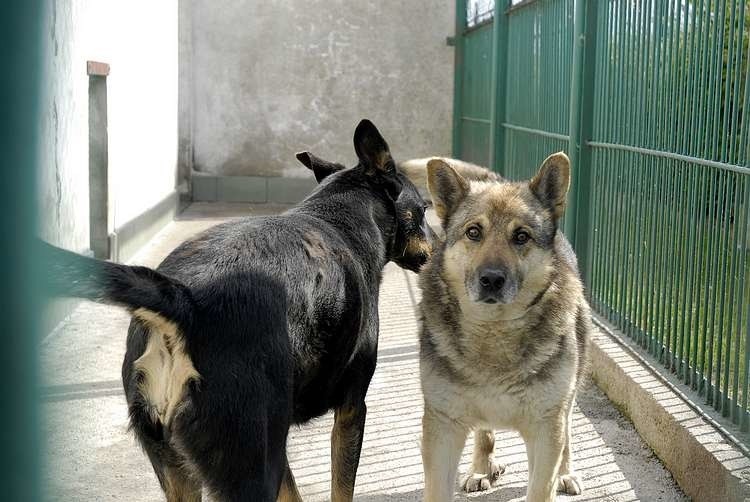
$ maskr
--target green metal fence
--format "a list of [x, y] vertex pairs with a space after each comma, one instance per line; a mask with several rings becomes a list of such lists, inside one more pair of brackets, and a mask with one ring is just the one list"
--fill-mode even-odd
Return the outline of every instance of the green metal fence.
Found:
[[468, 28], [465, 16], [457, 16], [457, 31], [463, 35], [458, 38], [459, 49], [456, 54], [463, 56], [461, 61], [457, 61], [455, 90], [456, 94], [455, 99], [454, 130], [458, 132], [454, 142], [454, 149], [460, 148], [464, 159], [482, 165], [489, 164], [490, 139], [492, 135], [491, 124], [491, 101], [492, 97], [491, 74], [493, 52], [492, 47], [493, 24], [491, 17], [488, 21], [479, 21]]
[[[528, 178], [548, 153], [566, 149], [573, 163], [574, 175], [564, 229], [576, 248], [593, 308], [704, 397], [705, 401], [748, 431], [750, 311], [750, 16], [750, 2], [739, 0], [529, 0], [513, 3], [497, 0], [494, 17], [481, 28], [492, 33], [492, 42], [463, 43], [473, 32], [457, 37], [457, 115], [470, 108], [475, 115], [488, 98], [467, 93], [460, 80], [478, 75], [476, 52], [490, 53], [490, 69], [484, 85], [472, 80], [472, 88], [490, 87], [489, 123], [485, 124], [489, 137], [471, 145], [473, 132], [460, 120], [455, 121], [454, 154], [468, 160], [483, 161], [511, 179]], [[458, 1], [459, 19], [465, 11], [464, 1]]]
[[538, 2], [509, 11], [507, 15], [507, 70], [505, 119], [501, 123], [505, 153], [502, 159], [503, 173], [510, 178], [518, 179], [532, 177], [541, 160], [551, 153], [567, 149], [570, 140], [568, 118], [573, 49], [573, 0], [555, 2]]

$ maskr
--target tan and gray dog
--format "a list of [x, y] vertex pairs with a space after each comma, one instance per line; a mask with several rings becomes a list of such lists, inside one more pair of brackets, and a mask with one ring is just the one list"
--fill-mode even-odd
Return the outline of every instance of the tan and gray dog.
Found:
[[[565, 208], [570, 178], [570, 162], [563, 152], [546, 158], [533, 180], [521, 182], [507, 182], [487, 170], [448, 159], [433, 159], [426, 162], [427, 184], [445, 235], [435, 246], [433, 256], [420, 275], [422, 328], [420, 336], [421, 379], [425, 402], [422, 451], [425, 473], [425, 501], [432, 502], [450, 501], [453, 497], [457, 466], [469, 431], [475, 431], [473, 465], [462, 485], [467, 492], [485, 490], [497, 482], [504, 468], [494, 462], [494, 428], [517, 429], [527, 445], [530, 477], [526, 499], [531, 502], [553, 501], [557, 490], [576, 495], [582, 491], [581, 479], [573, 470], [571, 456], [571, 415], [576, 391], [583, 372], [591, 321], [573, 250], [556, 225]], [[413, 161], [406, 174], [418, 174], [420, 161]], [[418, 184], [425, 177], [411, 176]]]

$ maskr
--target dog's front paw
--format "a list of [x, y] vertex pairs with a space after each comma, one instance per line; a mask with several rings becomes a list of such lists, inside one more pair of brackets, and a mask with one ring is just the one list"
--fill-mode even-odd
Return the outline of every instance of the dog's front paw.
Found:
[[463, 490], [469, 493], [488, 490], [491, 487], [496, 485], [499, 480], [501, 474], [505, 473], [505, 466], [500, 464], [490, 463], [489, 468], [489, 473], [475, 473], [473, 468], [470, 470], [462, 484]]
[[558, 491], [560, 491], [570, 495], [578, 495], [582, 493], [583, 489], [583, 484], [581, 476], [576, 473], [569, 473], [567, 474], [563, 474], [558, 477]]

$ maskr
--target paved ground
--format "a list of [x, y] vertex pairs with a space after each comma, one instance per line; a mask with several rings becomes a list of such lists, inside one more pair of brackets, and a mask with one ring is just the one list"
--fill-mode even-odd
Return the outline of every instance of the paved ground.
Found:
[[[48, 459], [47, 476], [49, 501], [163, 501], [158, 484], [147, 460], [127, 430], [127, 411], [119, 380], [128, 316], [118, 309], [83, 302], [68, 320], [42, 342]], [[389, 264], [385, 274], [381, 304], [381, 337], [378, 367], [368, 395], [368, 417], [362, 457], [357, 480], [356, 500], [370, 502], [421, 500], [423, 483], [419, 446], [422, 405], [418, 379], [417, 346], [414, 306], [419, 294], [414, 275]], [[592, 383], [581, 393], [574, 419], [574, 456], [586, 483], [586, 491], [578, 497], [559, 496], [558, 500], [655, 501], [686, 501], [670, 476], [628, 423]], [[327, 501], [330, 484], [329, 444], [331, 415], [290, 432], [289, 451], [292, 467], [305, 501]], [[132, 262], [154, 266], [182, 239], [235, 215], [279, 210], [264, 206], [194, 204], [145, 248]], [[497, 432], [498, 457], [509, 466], [500, 486], [490, 493], [468, 498], [493, 502], [523, 500], [528, 475], [524, 445], [516, 433]], [[470, 461], [470, 441], [464, 452], [460, 470], [465, 473]]]

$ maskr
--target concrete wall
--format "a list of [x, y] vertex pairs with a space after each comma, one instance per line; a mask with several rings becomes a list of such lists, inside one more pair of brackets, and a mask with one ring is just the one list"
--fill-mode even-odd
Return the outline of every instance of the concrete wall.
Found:
[[293, 153], [307, 148], [320, 156], [351, 165], [355, 159], [351, 139], [355, 125], [363, 116], [371, 119], [381, 129], [397, 159], [429, 155], [450, 154], [453, 72], [453, 49], [446, 45], [446, 36], [453, 34], [455, 6], [453, 0], [244, 0], [217, 0], [210, 2], [186, 0], [189, 12], [181, 26], [181, 60], [189, 62], [192, 69], [180, 75], [191, 80], [183, 88], [191, 97], [181, 104], [193, 110], [182, 117], [183, 125], [189, 116], [192, 123], [181, 128], [181, 141], [193, 144], [192, 158], [194, 170], [215, 175], [309, 176], [309, 172], [297, 165]]
[[108, 86], [110, 202], [113, 206], [112, 227], [118, 228], [158, 203], [175, 190], [177, 172], [178, 138], [178, 9], [177, 0], [146, 1], [90, 0], [57, 0], [49, 2], [45, 22], [45, 90], [41, 153], [43, 167], [40, 176], [41, 235], [48, 240], [77, 251], [89, 248], [88, 179], [88, 78], [86, 71], [86, 60], [106, 61], [111, 67]]

